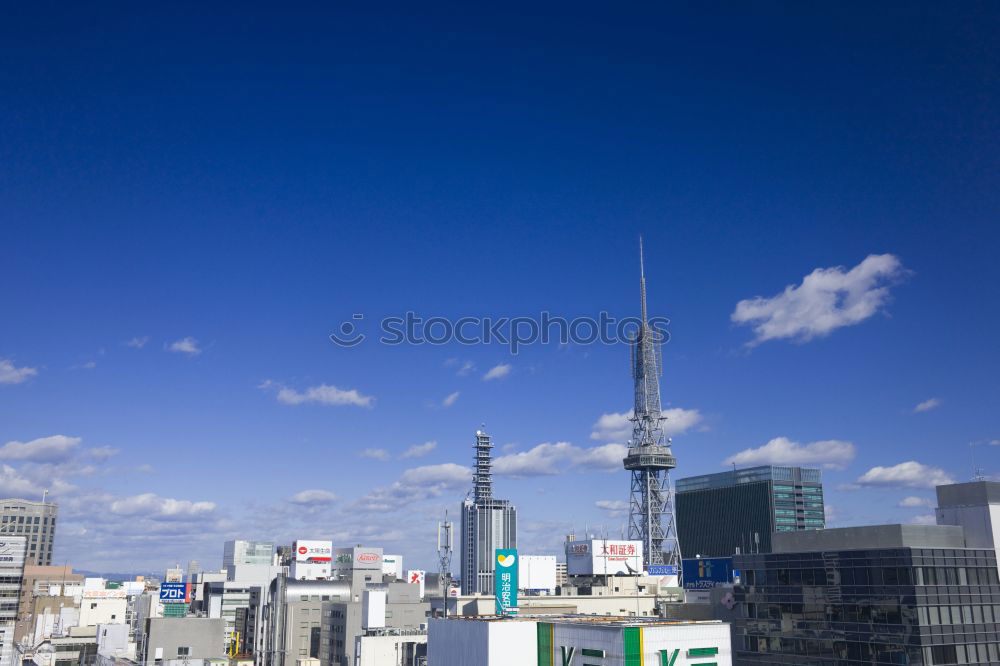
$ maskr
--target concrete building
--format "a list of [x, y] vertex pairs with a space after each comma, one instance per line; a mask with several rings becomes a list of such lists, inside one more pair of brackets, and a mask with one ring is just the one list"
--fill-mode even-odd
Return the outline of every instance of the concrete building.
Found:
[[403, 559], [401, 555], [383, 554], [382, 565], [383, 575], [392, 577], [395, 580], [403, 580], [404, 576]]
[[[420, 598], [419, 585], [400, 582], [386, 584], [368, 584], [349, 598], [324, 605], [320, 641], [319, 659], [326, 666], [355, 666], [357, 644], [355, 638], [367, 630], [386, 629], [420, 630], [425, 628], [431, 605]], [[366, 584], [356, 582], [352, 587], [356, 589]]]
[[750, 665], [905, 664], [916, 665], [1000, 663], [1000, 593], [995, 549], [967, 548], [961, 526], [884, 525], [778, 533], [774, 535], [772, 554], [736, 555], [734, 565], [742, 574], [741, 583], [735, 586], [735, 599], [741, 608], [741, 616], [734, 626], [734, 648], [737, 662]]
[[27, 538], [23, 536], [1, 536], [0, 541], [0, 666], [14, 666], [14, 636], [18, 614], [18, 607], [28, 546]]
[[386, 628], [365, 630], [362, 634], [356, 637], [354, 652], [356, 656], [354, 666], [420, 666], [427, 653], [427, 631], [420, 629], [415, 630]]
[[47, 566], [52, 564], [52, 551], [55, 537], [58, 508], [57, 504], [19, 499], [9, 498], [0, 500], [0, 539], [4, 536], [25, 536], [27, 545], [26, 563]]
[[824, 503], [820, 470], [796, 467], [761, 466], [752, 468], [679, 479], [676, 483], [676, 505], [679, 536], [685, 558], [730, 556], [737, 552], [746, 553], [770, 553], [772, 533], [825, 528]]
[[963, 528], [967, 548], [989, 548], [996, 549], [1000, 542], [1000, 483], [989, 481], [975, 481], [973, 482], [944, 485], [936, 487], [938, 507], [936, 511], [936, 521], [938, 525], [958, 525]]
[[729, 625], [716, 621], [670, 621], [657, 618], [625, 618], [564, 615], [547, 617], [431, 619], [429, 627], [428, 642], [428, 663], [434, 666], [506, 666], [510, 664], [528, 664], [542, 666], [598, 663], [604, 666], [634, 666], [668, 664], [675, 666], [706, 664], [729, 666], [733, 665]]
[[274, 565], [275, 546], [273, 542], [267, 541], [243, 540], [231, 540], [224, 543], [223, 570], [232, 565], [246, 564], [251, 565]]
[[[45, 605], [36, 608], [35, 601], [36, 597], [65, 596], [65, 587], [81, 586], [84, 578], [81, 574], [74, 574], [71, 566], [46, 566], [26, 564], [21, 586], [17, 626], [15, 630], [15, 640], [22, 644], [34, 631], [34, 620], [43, 610]], [[66, 605], [66, 598], [55, 607]]]
[[126, 590], [118, 588], [108, 589], [104, 588], [94, 589], [89, 589], [85, 587], [82, 593], [82, 598], [80, 606], [80, 626], [92, 626], [125, 623], [128, 606]]
[[330, 603], [351, 600], [351, 584], [341, 581], [303, 581], [291, 579], [282, 575], [273, 581], [265, 595], [252, 597], [251, 608], [256, 615], [254, 604], [264, 603], [265, 607], [260, 613], [262, 620], [259, 630], [260, 636], [254, 636], [254, 642], [261, 647], [255, 655], [258, 666], [295, 666], [300, 659], [320, 659], [320, 635], [324, 607]]
[[158, 666], [171, 660], [226, 659], [224, 642], [225, 622], [220, 618], [192, 618], [151, 618], [146, 621], [145, 641], [139, 662], [145, 666]]
[[474, 497], [464, 501], [461, 508], [461, 537], [460, 554], [461, 590], [463, 594], [492, 594], [494, 590], [495, 549], [517, 548], [516, 527], [516, 508], [507, 500], [495, 499], [493, 495], [491, 466], [492, 442], [488, 434], [480, 430], [476, 434], [474, 476]]

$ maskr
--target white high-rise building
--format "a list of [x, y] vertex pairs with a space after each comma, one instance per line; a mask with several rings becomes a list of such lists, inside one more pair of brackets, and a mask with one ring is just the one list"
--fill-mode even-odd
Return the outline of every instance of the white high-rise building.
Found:
[[27, 538], [22, 536], [0, 536], [0, 596], [5, 597], [8, 602], [0, 605], [0, 666], [15, 666], [14, 650], [14, 634], [18, 611], [18, 605], [27, 549]]
[[480, 430], [476, 432], [474, 480], [474, 499], [468, 499], [463, 502], [461, 514], [461, 591], [463, 595], [478, 594], [492, 595], [494, 591], [495, 549], [516, 549], [516, 509], [508, 500], [494, 499], [492, 492], [491, 462], [492, 441], [488, 434]]

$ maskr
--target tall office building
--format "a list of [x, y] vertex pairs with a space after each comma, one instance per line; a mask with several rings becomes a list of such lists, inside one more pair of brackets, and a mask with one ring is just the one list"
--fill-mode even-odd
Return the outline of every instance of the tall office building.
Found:
[[21, 499], [2, 499], [0, 503], [0, 537], [11, 535], [24, 535], [27, 546], [26, 562], [48, 567], [52, 562], [52, 552], [55, 534], [58, 507], [55, 503], [39, 502]]
[[14, 640], [18, 611], [20, 592], [23, 579], [28, 538], [24, 536], [12, 536], [0, 535], [0, 597], [4, 598], [0, 606], [0, 666], [14, 666], [19, 662], [15, 657], [15, 644]]
[[733, 626], [734, 663], [749, 665], [815, 666], [893, 664], [918, 666], [1000, 663], [1000, 593], [995, 550], [967, 547], [961, 527], [932, 525], [883, 525], [873, 526], [775, 533], [773, 553], [738, 555], [733, 564], [743, 575], [734, 595], [741, 611]]
[[236, 565], [272, 565], [275, 551], [274, 542], [264, 541], [242, 540], [231, 540], [225, 542], [224, 547], [223, 568]]
[[726, 557], [737, 553], [765, 553], [771, 551], [771, 533], [825, 528], [824, 504], [820, 470], [796, 467], [762, 466], [681, 479], [676, 482], [676, 499], [679, 534], [687, 557]]
[[492, 492], [491, 459], [493, 446], [489, 435], [481, 430], [476, 432], [473, 498], [464, 500], [461, 511], [461, 594], [480, 594], [493, 595], [494, 588], [495, 548], [516, 548], [516, 509], [508, 500], [494, 499]]

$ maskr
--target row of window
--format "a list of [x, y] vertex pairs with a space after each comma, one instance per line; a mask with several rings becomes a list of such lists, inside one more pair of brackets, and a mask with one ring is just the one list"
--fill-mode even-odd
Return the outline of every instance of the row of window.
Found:
[[869, 663], [891, 664], [922, 663], [928, 666], [948, 666], [958, 664], [976, 664], [995, 663], [1000, 661], [1000, 643], [982, 643], [962, 645], [943, 645], [923, 647], [912, 646], [908, 647], [896, 644], [879, 644], [863, 642], [804, 639], [781, 637], [766, 637], [746, 636], [743, 641], [743, 652], [755, 653], [795, 654]]
[[885, 586], [931, 586], [935, 585], [964, 586], [983, 586], [1000, 584], [997, 568], [992, 567], [844, 567], [826, 569], [818, 568], [778, 568], [762, 570], [747, 569], [743, 573], [744, 585], [775, 585], [796, 586], [800, 585]]

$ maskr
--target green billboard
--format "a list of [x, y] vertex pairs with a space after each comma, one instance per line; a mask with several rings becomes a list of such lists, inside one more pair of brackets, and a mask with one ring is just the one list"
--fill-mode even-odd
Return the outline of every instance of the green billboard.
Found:
[[517, 613], [518, 569], [519, 563], [516, 549], [495, 549], [495, 611], [497, 615], [508, 615]]

